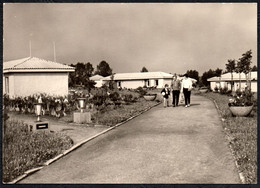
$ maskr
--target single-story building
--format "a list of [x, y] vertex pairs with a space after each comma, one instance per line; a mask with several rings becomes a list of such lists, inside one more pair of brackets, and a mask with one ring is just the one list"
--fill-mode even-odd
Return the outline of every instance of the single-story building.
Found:
[[[134, 73], [116, 73], [113, 75], [113, 79], [117, 84], [118, 87], [125, 88], [129, 88], [134, 89], [140, 87], [144, 87], [144, 86], [148, 87], [152, 87], [163, 88], [165, 84], [169, 84], [170, 86], [173, 75], [168, 73], [162, 72], [136, 72]], [[111, 76], [109, 76], [102, 80], [107, 82], [112, 79]]]
[[102, 86], [104, 82], [103, 81], [104, 77], [100, 75], [95, 75], [89, 78], [89, 79], [96, 82], [95, 87], [101, 87]]
[[[241, 81], [241, 89], [244, 90], [246, 86], [246, 77], [244, 73], [241, 73], [240, 78], [239, 77], [239, 73], [235, 73], [234, 71], [233, 76], [233, 80], [232, 78], [231, 73], [227, 73], [223, 74], [219, 77], [213, 77], [206, 80], [210, 82], [210, 87], [213, 91], [216, 88], [222, 88], [227, 87], [230, 91], [231, 89], [232, 80], [233, 82], [233, 91], [236, 91], [238, 88], [239, 90], [240, 79]], [[253, 92], [257, 92], [257, 71], [254, 71], [248, 74], [248, 79], [251, 80], [251, 91]]]
[[10, 97], [19, 96], [27, 96], [38, 93], [45, 93], [51, 95], [56, 95], [61, 96], [68, 95], [68, 78], [69, 72], [75, 71], [74, 68], [60, 63], [49, 61], [34, 57], [29, 57], [21, 59], [5, 62], [3, 64], [3, 93], [7, 93]]

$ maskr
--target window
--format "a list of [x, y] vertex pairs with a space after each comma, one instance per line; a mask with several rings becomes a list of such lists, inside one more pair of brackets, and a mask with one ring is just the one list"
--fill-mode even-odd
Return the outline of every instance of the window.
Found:
[[118, 87], [121, 87], [121, 83], [122, 82], [118, 81]]
[[157, 87], [159, 84], [158, 80], [155, 80], [156, 84]]
[[9, 91], [9, 77], [5, 77], [5, 91], [8, 95]]

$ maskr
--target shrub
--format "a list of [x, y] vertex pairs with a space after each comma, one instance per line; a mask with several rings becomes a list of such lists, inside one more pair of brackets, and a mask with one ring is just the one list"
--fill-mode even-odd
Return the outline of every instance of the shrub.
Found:
[[120, 96], [118, 92], [112, 92], [109, 96], [110, 100], [114, 102], [117, 101], [121, 100], [120, 99]]
[[219, 89], [220, 94], [227, 94], [228, 92], [228, 88], [226, 87], [222, 88]]
[[136, 102], [137, 98], [135, 96], [134, 98], [132, 94], [126, 94], [122, 96], [123, 101], [128, 102], [126, 103], [131, 102]]
[[219, 92], [217, 91], [219, 90], [217, 86], [215, 86], [214, 89], [215, 92]]
[[106, 100], [107, 100], [107, 96], [105, 95], [96, 94], [96, 96], [95, 94], [91, 101], [94, 105], [98, 106], [102, 106], [101, 105], [105, 104]]
[[141, 87], [139, 87], [135, 90], [138, 94], [139, 92], [140, 97], [144, 96], [144, 95], [148, 92]]

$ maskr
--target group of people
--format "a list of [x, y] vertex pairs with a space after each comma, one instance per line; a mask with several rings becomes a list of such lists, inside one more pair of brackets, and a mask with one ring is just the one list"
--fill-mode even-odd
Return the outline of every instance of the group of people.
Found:
[[162, 96], [163, 94], [164, 103], [164, 107], [170, 106], [169, 105], [169, 97], [172, 91], [172, 106], [174, 107], [178, 107], [179, 103], [179, 98], [181, 93], [182, 98], [184, 94], [185, 106], [185, 107], [189, 107], [190, 105], [190, 99], [192, 87], [192, 81], [188, 76], [187, 74], [184, 74], [184, 76], [182, 80], [177, 79], [177, 75], [176, 74], [173, 76], [173, 80], [171, 81], [171, 85], [165, 84], [165, 86], [161, 92]]

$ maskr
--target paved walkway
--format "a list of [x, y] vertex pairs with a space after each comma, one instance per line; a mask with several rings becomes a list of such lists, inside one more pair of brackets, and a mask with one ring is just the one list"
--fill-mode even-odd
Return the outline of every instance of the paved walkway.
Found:
[[214, 105], [211, 101], [200, 96], [191, 96], [192, 107], [186, 108], [182, 107], [184, 106], [164, 108], [160, 105], [136, 118], [85, 144], [81, 147], [64, 157], [23, 180], [18, 183], [81, 183], [85, 184], [92, 183], [167, 183], [171, 184], [186, 183], [203, 184], [207, 183], [228, 184], [230, 183], [235, 184], [240, 182], [237, 170], [235, 166], [234, 160], [228, 147], [222, 131], [221, 123]]

